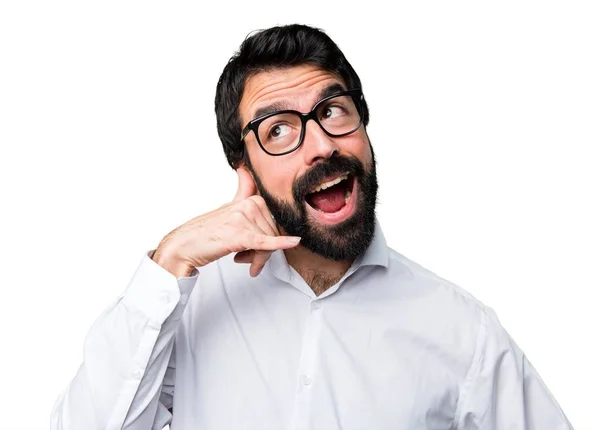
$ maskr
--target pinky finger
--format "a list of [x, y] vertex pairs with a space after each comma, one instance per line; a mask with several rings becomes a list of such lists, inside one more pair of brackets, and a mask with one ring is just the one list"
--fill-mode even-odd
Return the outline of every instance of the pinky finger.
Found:
[[237, 253], [234, 257], [234, 262], [239, 263], [245, 263], [247, 264], [252, 262], [254, 258], [255, 251], [253, 250], [244, 250], [246, 251], [241, 251]]
[[250, 268], [250, 276], [254, 277], [259, 275], [266, 264], [272, 253], [272, 251], [255, 251], [252, 260]]

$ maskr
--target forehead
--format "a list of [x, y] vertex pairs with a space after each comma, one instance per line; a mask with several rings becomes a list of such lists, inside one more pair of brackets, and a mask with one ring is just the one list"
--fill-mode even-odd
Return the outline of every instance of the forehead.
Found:
[[345, 89], [345, 86], [341, 78], [330, 72], [311, 65], [304, 65], [294, 67], [260, 72], [247, 79], [245, 84], [243, 96], [240, 105], [240, 114], [244, 124], [254, 118], [257, 111], [272, 104], [278, 104], [290, 109], [296, 109], [302, 111], [309, 111], [318, 100], [322, 90], [336, 84]]

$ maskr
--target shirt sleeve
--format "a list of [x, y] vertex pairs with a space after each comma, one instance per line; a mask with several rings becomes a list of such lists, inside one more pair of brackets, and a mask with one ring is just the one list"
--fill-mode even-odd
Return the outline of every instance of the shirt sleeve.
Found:
[[197, 268], [190, 277], [177, 278], [152, 260], [150, 251], [143, 258], [123, 295], [98, 318], [87, 334], [84, 345], [84, 360], [75, 377], [57, 400], [52, 411], [51, 430], [100, 429], [114, 430], [119, 429], [137, 430], [160, 429], [170, 422], [172, 416], [168, 411], [172, 397], [172, 377], [174, 364], [173, 349], [175, 332], [189, 296], [198, 278]]
[[461, 389], [454, 428], [462, 430], [573, 430], [570, 423], [537, 372], [514, 341], [501, 325], [493, 309], [485, 307], [482, 312], [482, 318], [478, 341], [471, 368]]

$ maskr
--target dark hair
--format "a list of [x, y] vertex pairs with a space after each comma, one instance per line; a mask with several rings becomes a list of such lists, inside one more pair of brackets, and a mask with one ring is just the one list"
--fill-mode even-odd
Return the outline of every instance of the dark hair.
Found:
[[[243, 41], [238, 52], [233, 55], [224, 69], [217, 84], [215, 100], [215, 111], [217, 119], [217, 129], [229, 164], [235, 169], [244, 156], [244, 145], [240, 138], [242, 127], [239, 111], [239, 107], [247, 79], [259, 72], [308, 64], [316, 66], [340, 77], [348, 89], [362, 89], [359, 77], [336, 44], [321, 29], [299, 24], [274, 27], [254, 33]], [[369, 110], [363, 97], [363, 122], [366, 127], [369, 120]]]

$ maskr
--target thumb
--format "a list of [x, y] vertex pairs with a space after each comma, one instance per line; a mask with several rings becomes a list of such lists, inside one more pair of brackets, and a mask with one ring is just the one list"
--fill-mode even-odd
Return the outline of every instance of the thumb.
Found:
[[240, 167], [235, 170], [238, 175], [238, 189], [233, 201], [238, 201], [243, 200], [253, 195], [257, 194], [256, 185], [253, 178], [250, 173], [246, 167]]

